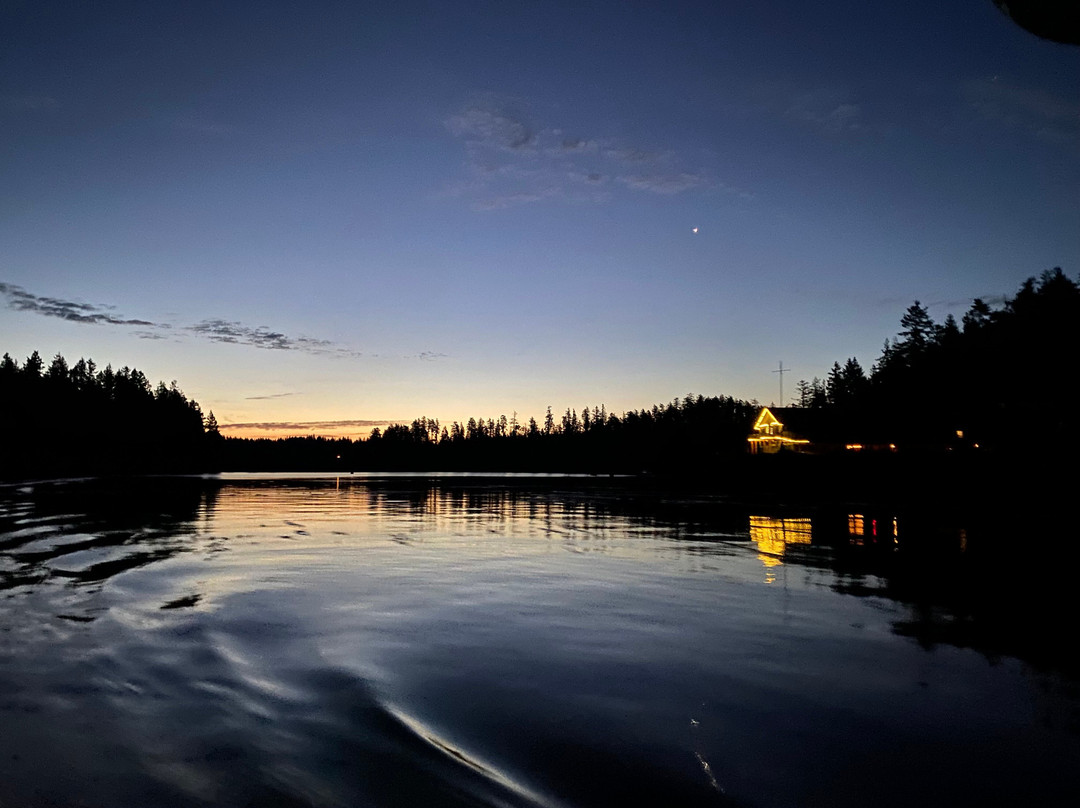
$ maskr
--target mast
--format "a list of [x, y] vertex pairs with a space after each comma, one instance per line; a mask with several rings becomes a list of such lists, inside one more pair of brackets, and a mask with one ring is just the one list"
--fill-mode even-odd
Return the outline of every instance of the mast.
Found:
[[784, 369], [782, 359], [779, 362], [779, 369], [771, 371], [771, 372], [779, 374], [779, 385], [780, 401], [779, 406], [784, 407], [783, 380], [783, 374], [792, 370], [790, 368]]

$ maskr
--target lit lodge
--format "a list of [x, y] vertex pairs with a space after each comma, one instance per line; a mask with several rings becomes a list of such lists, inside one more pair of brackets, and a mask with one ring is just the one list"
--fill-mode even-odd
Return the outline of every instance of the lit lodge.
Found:
[[881, 435], [879, 429], [869, 428], [866, 420], [849, 413], [840, 413], [827, 410], [798, 407], [762, 407], [747, 438], [749, 454], [773, 454], [784, 452], [820, 454], [842, 452], [896, 452], [896, 444]]
[[[786, 428], [785, 425], [769, 407], [763, 407], [753, 424], [753, 433], [747, 438], [749, 453], [754, 454], [764, 453], [771, 454], [782, 450], [807, 451], [810, 447], [810, 441]], [[785, 422], [789, 420], [788, 413], [796, 408], [776, 408], [776, 412], [784, 417]]]

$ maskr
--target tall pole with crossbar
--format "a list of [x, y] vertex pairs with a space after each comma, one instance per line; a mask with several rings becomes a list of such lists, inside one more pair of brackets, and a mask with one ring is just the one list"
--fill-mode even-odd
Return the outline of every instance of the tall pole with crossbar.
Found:
[[783, 373], [790, 372], [790, 368], [785, 369], [783, 366], [782, 360], [779, 361], [779, 370], [774, 370], [771, 372], [779, 374], [780, 407], [784, 407], [783, 380]]

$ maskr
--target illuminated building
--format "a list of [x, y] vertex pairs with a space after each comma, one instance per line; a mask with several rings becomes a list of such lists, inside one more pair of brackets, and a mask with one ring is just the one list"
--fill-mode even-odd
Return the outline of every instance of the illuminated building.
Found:
[[[753, 432], [748, 438], [749, 451], [753, 454], [764, 453], [775, 453], [781, 450], [803, 451], [809, 447], [810, 441], [791, 432], [769, 407], [763, 407], [753, 425]], [[777, 408], [776, 412], [784, 415], [787, 421], [787, 411], [793, 408]]]
[[774, 454], [781, 451], [817, 454], [839, 452], [896, 452], [897, 446], [881, 434], [881, 429], [867, 418], [854, 413], [833, 410], [796, 407], [763, 407], [755, 420], [752, 433], [748, 437], [748, 451], [752, 454]]

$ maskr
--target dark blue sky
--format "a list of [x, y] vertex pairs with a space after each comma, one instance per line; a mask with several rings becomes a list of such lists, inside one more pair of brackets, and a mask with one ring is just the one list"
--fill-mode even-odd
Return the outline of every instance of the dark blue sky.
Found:
[[694, 392], [776, 401], [777, 361], [793, 368], [786, 390], [854, 354], [868, 369], [912, 300], [921, 299], [936, 319], [962, 314], [975, 296], [1000, 300], [1025, 278], [1057, 265], [1075, 278], [1080, 263], [1080, 48], [1045, 42], [1017, 27], [985, 0], [897, 3], [504, 3], [8, 3], [0, 13], [0, 222], [3, 348], [20, 359], [32, 350], [137, 365], [154, 378], [175, 379], [224, 423], [410, 419], [423, 414], [445, 420], [601, 404], [617, 412]]

